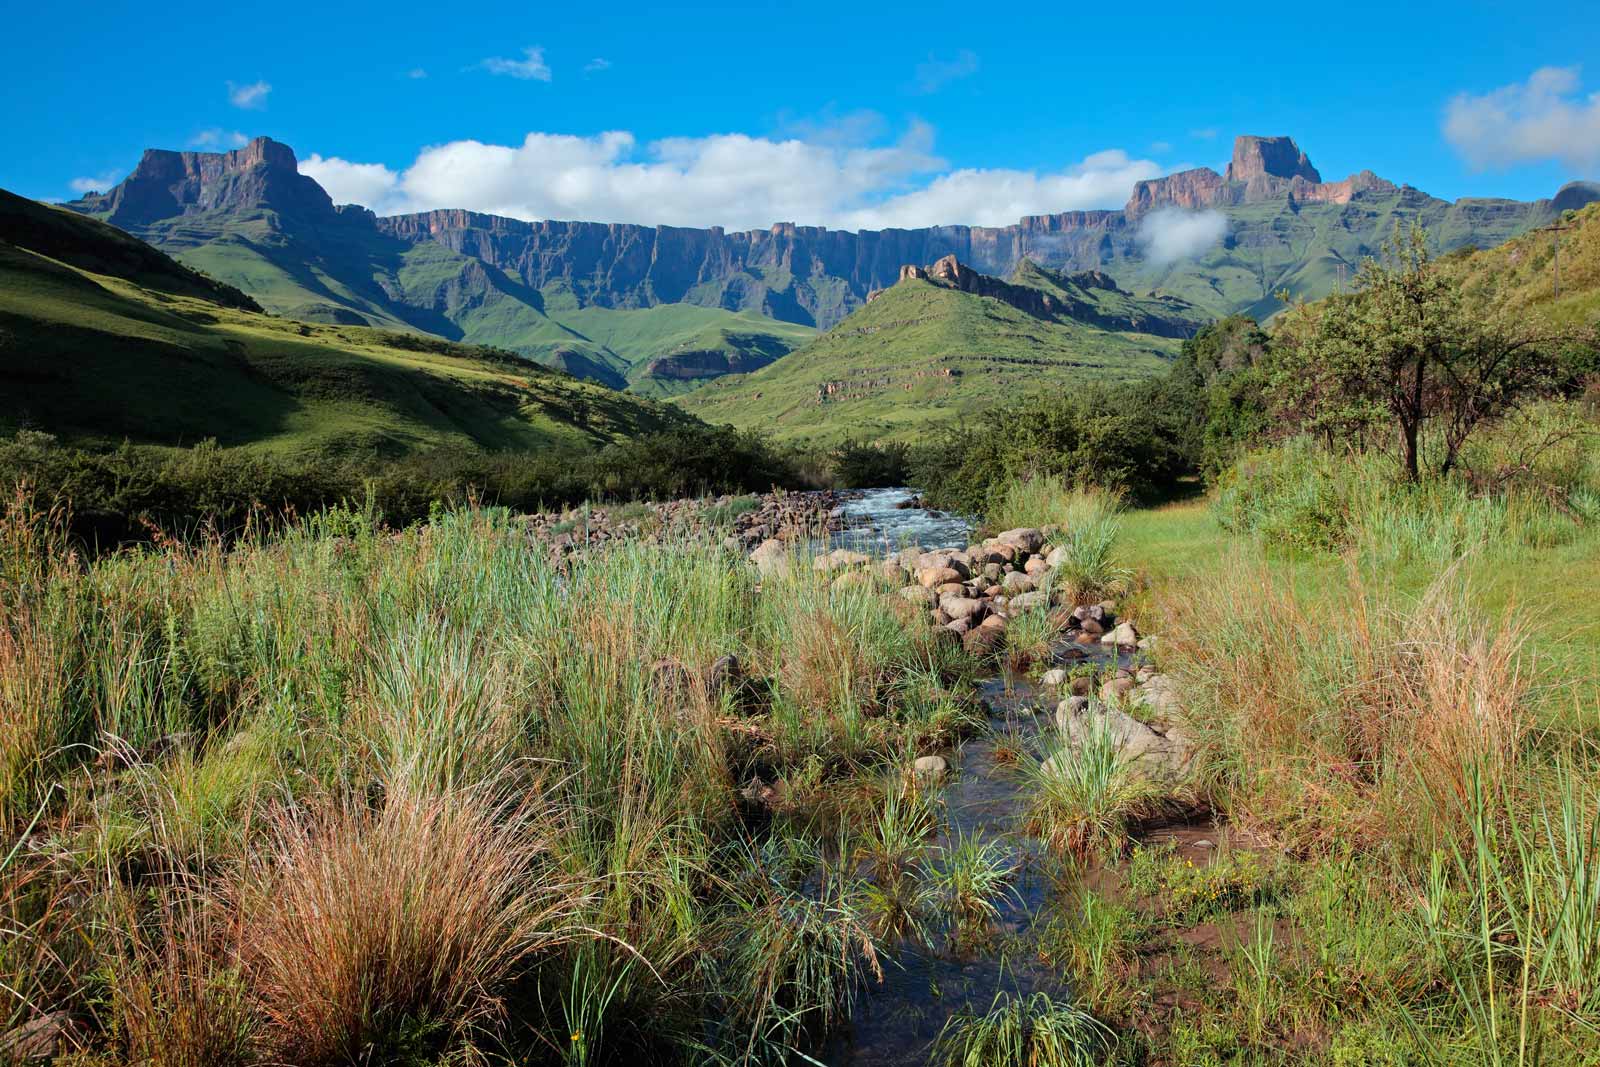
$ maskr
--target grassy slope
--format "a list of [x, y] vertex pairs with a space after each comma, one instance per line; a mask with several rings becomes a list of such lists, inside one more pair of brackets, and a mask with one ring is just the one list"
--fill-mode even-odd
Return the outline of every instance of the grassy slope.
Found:
[[679, 399], [685, 408], [711, 421], [769, 428], [781, 438], [835, 441], [843, 438], [908, 439], [986, 408], [1001, 399], [1048, 385], [1095, 379], [1123, 379], [1156, 374], [1177, 349], [1179, 341], [1142, 334], [1118, 333], [1035, 318], [999, 301], [913, 280], [894, 286], [815, 341], [760, 372], [714, 382]]
[[1449, 204], [1423, 196], [1412, 189], [1384, 195], [1364, 194], [1348, 204], [1291, 204], [1285, 200], [1226, 208], [1230, 238], [1197, 258], [1162, 266], [1135, 259], [1113, 264], [1107, 268], [1128, 286], [1162, 289], [1219, 315], [1239, 311], [1263, 321], [1282, 308], [1277, 294], [1285, 289], [1294, 297], [1317, 298], [1336, 290], [1340, 263], [1345, 266], [1347, 285], [1364, 256], [1374, 255], [1397, 221], [1422, 220], [1440, 249], [1445, 251], [1471, 244], [1487, 248], [1547, 221], [1545, 212], [1531, 204], [1490, 204], [1472, 200]]
[[353, 313], [376, 327], [424, 330], [446, 338], [507, 349], [583, 377], [650, 395], [665, 395], [690, 386], [645, 374], [649, 361], [678, 351], [709, 351], [733, 354], [763, 351], [788, 352], [815, 335], [809, 327], [771, 319], [754, 312], [681, 304], [639, 309], [581, 307], [569, 292], [532, 290], [514, 276], [430, 241], [413, 246], [352, 228], [311, 248], [284, 236], [283, 227], [269, 210], [247, 215], [180, 219], [158, 227], [152, 239], [184, 262], [252, 293], [267, 310], [302, 320], [353, 323]]
[[[1462, 565], [1468, 582], [1480, 595], [1477, 602], [1492, 613], [1525, 617], [1530, 624], [1527, 637], [1543, 678], [1550, 682], [1581, 680], [1589, 687], [1586, 696], [1575, 687], [1572, 696], [1593, 705], [1600, 680], [1600, 531], [1590, 530], [1566, 545], [1523, 551], [1514, 567], [1501, 560], [1467, 559]], [[1132, 510], [1125, 517], [1119, 551], [1157, 582], [1183, 582], [1201, 589], [1214, 586], [1219, 575], [1232, 563], [1264, 561], [1271, 570], [1292, 580], [1296, 588], [1308, 598], [1330, 595], [1348, 586], [1353, 572], [1343, 559], [1262, 550], [1252, 539], [1235, 535], [1220, 527], [1206, 500], [1193, 500], [1157, 508]], [[1439, 572], [1434, 564], [1413, 563], [1366, 574], [1361, 580], [1389, 590], [1396, 609], [1419, 598]]]
[[1480, 251], [1454, 262], [1451, 268], [1460, 272], [1466, 293], [1477, 301], [1502, 307], [1514, 313], [1533, 313], [1567, 327], [1593, 324], [1600, 319], [1600, 202], [1574, 212], [1564, 223], [1574, 228], [1560, 234], [1561, 297], [1557, 300], [1554, 288], [1554, 246], [1551, 233], [1530, 233], [1496, 248]]
[[[178, 443], [213, 437], [228, 445], [253, 444], [284, 450], [395, 452], [444, 444], [503, 449], [585, 445], [682, 419], [682, 414], [549, 371], [488, 359], [470, 349], [360, 328], [305, 325], [140, 286], [125, 279], [83, 271], [13, 245], [0, 245], [0, 426], [33, 426], [80, 441]], [[110, 230], [91, 220], [77, 220], [87, 227]]]

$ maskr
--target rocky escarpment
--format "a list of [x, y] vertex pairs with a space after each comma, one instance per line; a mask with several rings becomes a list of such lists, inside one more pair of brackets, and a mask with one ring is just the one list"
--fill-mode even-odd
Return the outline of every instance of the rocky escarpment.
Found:
[[[1176, 338], [1192, 336], [1203, 316], [1197, 309], [1173, 297], [1136, 298], [1119, 287], [1111, 276], [1097, 269], [1065, 275], [1046, 269], [1024, 258], [1008, 281], [974, 270], [950, 255], [926, 267], [903, 265], [897, 284], [916, 280], [1002, 302], [1036, 318], [1060, 322], [1074, 322], [1112, 331], [1145, 333]], [[878, 298], [885, 290], [876, 290], [868, 294], [868, 303]]]
[[[829, 329], [899, 277], [904, 264], [933, 264], [951, 255], [981, 274], [1004, 278], [1026, 260], [1060, 272], [1107, 270], [1129, 288], [1174, 291], [1216, 313], [1277, 308], [1273, 297], [1281, 288], [1309, 298], [1324, 295], [1334, 275], [1316, 264], [1357, 258], [1381, 239], [1380, 229], [1400, 211], [1444, 235], [1445, 245], [1497, 243], [1551, 217], [1552, 202], [1445, 202], [1364, 172], [1326, 183], [1307, 155], [1288, 137], [1241, 137], [1225, 174], [1201, 168], [1138, 184], [1122, 210], [1075, 211], [1028, 216], [1007, 227], [948, 225], [852, 233], [786, 222], [751, 231], [554, 220], [523, 221], [463, 210], [440, 210], [381, 218], [364, 208], [335, 206], [316, 182], [300, 173], [289, 147], [262, 137], [231, 153], [151, 151], [117, 188], [66, 205], [114, 223], [170, 252], [188, 255], [227, 282], [244, 286], [264, 275], [234, 244], [214, 255], [201, 246], [250, 239], [249, 251], [285, 279], [276, 289], [303, 288], [306, 302], [272, 308], [282, 314], [341, 304], [372, 322], [457, 336], [464, 327], [450, 307], [473, 310], [486, 290], [438, 294], [416, 301], [403, 285], [376, 286], [373, 279], [396, 278], [409, 253], [421, 249], [458, 254], [482, 263], [492, 284], [521, 286], [508, 299], [534, 309], [519, 322], [542, 316], [541, 293], [558, 291], [581, 307], [630, 309], [677, 303], [750, 312], [793, 323]], [[1214, 260], [1172, 265], [1147, 256], [1143, 217], [1158, 208], [1205, 209], [1271, 202], [1285, 209], [1272, 217], [1239, 219], [1217, 250], [1223, 259], [1235, 247], [1249, 250], [1243, 262], [1221, 269]], [[1563, 191], [1563, 207], [1579, 206], [1600, 191], [1580, 183]], [[1320, 204], [1331, 217], [1299, 222], [1299, 211]], [[263, 218], [276, 233], [265, 243], [256, 232]]]
[[327, 193], [314, 180], [299, 173], [295, 155], [291, 147], [261, 136], [239, 149], [222, 153], [147, 150], [131, 174], [108, 193], [93, 193], [68, 206], [127, 229], [182, 216], [210, 212], [240, 212], [263, 206], [297, 215], [307, 221], [327, 222], [340, 217]]
[[1391, 194], [1399, 188], [1367, 169], [1337, 182], [1325, 182], [1305, 153], [1290, 137], [1242, 136], [1236, 139], [1232, 159], [1223, 175], [1204, 167], [1137, 183], [1124, 212], [1130, 218], [1137, 218], [1157, 208], [1170, 207], [1191, 210], [1225, 207], [1284, 199], [1299, 203], [1349, 204], [1358, 193]]

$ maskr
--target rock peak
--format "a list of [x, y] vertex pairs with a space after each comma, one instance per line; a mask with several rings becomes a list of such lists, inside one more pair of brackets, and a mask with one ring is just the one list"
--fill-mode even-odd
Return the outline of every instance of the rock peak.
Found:
[[1285, 136], [1269, 137], [1242, 135], [1235, 139], [1232, 159], [1227, 169], [1226, 180], [1248, 183], [1254, 179], [1269, 177], [1288, 179], [1299, 177], [1313, 183], [1322, 183], [1321, 175], [1291, 137]]

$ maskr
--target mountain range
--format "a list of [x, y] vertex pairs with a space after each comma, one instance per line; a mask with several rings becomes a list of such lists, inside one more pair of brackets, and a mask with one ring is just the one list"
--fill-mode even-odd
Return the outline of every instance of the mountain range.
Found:
[[[111, 223], [250, 295], [270, 311], [302, 320], [417, 330], [460, 341], [494, 345], [611, 386], [659, 396], [683, 394], [712, 379], [754, 371], [780, 360], [865, 307], [870, 295], [899, 281], [903, 267], [951, 257], [980, 274], [1007, 278], [1022, 265], [1068, 274], [1100, 270], [1129, 294], [1178, 298], [1209, 317], [1239, 311], [1265, 318], [1277, 309], [1279, 292], [1312, 299], [1330, 292], [1402, 220], [1422, 220], [1443, 250], [1497, 244], [1600, 196], [1600, 185], [1574, 182], [1547, 200], [1464, 199], [1452, 203], [1365, 172], [1326, 183], [1303, 151], [1288, 137], [1239, 137], [1224, 173], [1202, 168], [1139, 183], [1123, 209], [1030, 216], [1006, 227], [945, 226], [852, 233], [780, 221], [767, 230], [742, 231], [553, 220], [529, 222], [455, 209], [382, 217], [358, 206], [336, 206], [316, 181], [300, 173], [292, 149], [263, 137], [226, 154], [149, 150], [123, 183], [65, 206]], [[1168, 228], [1197, 218], [1212, 240], [1173, 251]]]
[[449, 446], [472, 451], [582, 450], [654, 430], [695, 423], [673, 405], [621, 393], [504, 352], [466, 346], [415, 333], [336, 324], [310, 324], [264, 314], [254, 299], [230, 285], [209, 278], [115, 228], [49, 205], [0, 192], [0, 437], [18, 429], [42, 430], [78, 446], [188, 445], [210, 438], [222, 445], [365, 459]]

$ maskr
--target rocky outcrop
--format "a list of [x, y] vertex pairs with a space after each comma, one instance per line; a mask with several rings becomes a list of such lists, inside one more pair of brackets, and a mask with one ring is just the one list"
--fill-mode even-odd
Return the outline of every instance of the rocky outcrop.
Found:
[[[1180, 338], [1191, 336], [1203, 317], [1191, 305], [1172, 297], [1135, 298], [1123, 291], [1109, 275], [1096, 269], [1063, 276], [1024, 259], [1009, 281], [983, 274], [949, 255], [925, 267], [909, 264], [902, 267], [897, 283], [922, 282], [983, 297], [998, 300], [1036, 318], [1075, 322], [1111, 331], [1143, 332], [1157, 336]], [[1126, 299], [1109, 308], [1097, 303], [1097, 293], [1115, 294]], [[869, 304], [888, 290], [877, 290], [868, 295]]]
[[1322, 176], [1291, 137], [1283, 136], [1266, 137], [1243, 135], [1236, 138], [1232, 157], [1225, 176], [1227, 181], [1247, 184], [1270, 178], [1283, 179], [1302, 178], [1315, 185], [1322, 182]]
[[1158, 208], [1171, 207], [1187, 210], [1199, 210], [1286, 199], [1298, 203], [1348, 204], [1359, 193], [1392, 193], [1398, 188], [1367, 169], [1338, 182], [1325, 182], [1307, 156], [1290, 137], [1242, 136], [1236, 139], [1232, 159], [1223, 175], [1204, 167], [1137, 183], [1124, 212], [1132, 220]]
[[147, 150], [131, 175], [105, 194], [92, 194], [66, 206], [100, 216], [125, 229], [180, 216], [209, 212], [241, 212], [266, 205], [277, 211], [295, 214], [307, 221], [329, 221], [340, 217], [327, 193], [313, 179], [299, 174], [295, 155], [291, 147], [261, 136], [240, 149], [220, 153]]

